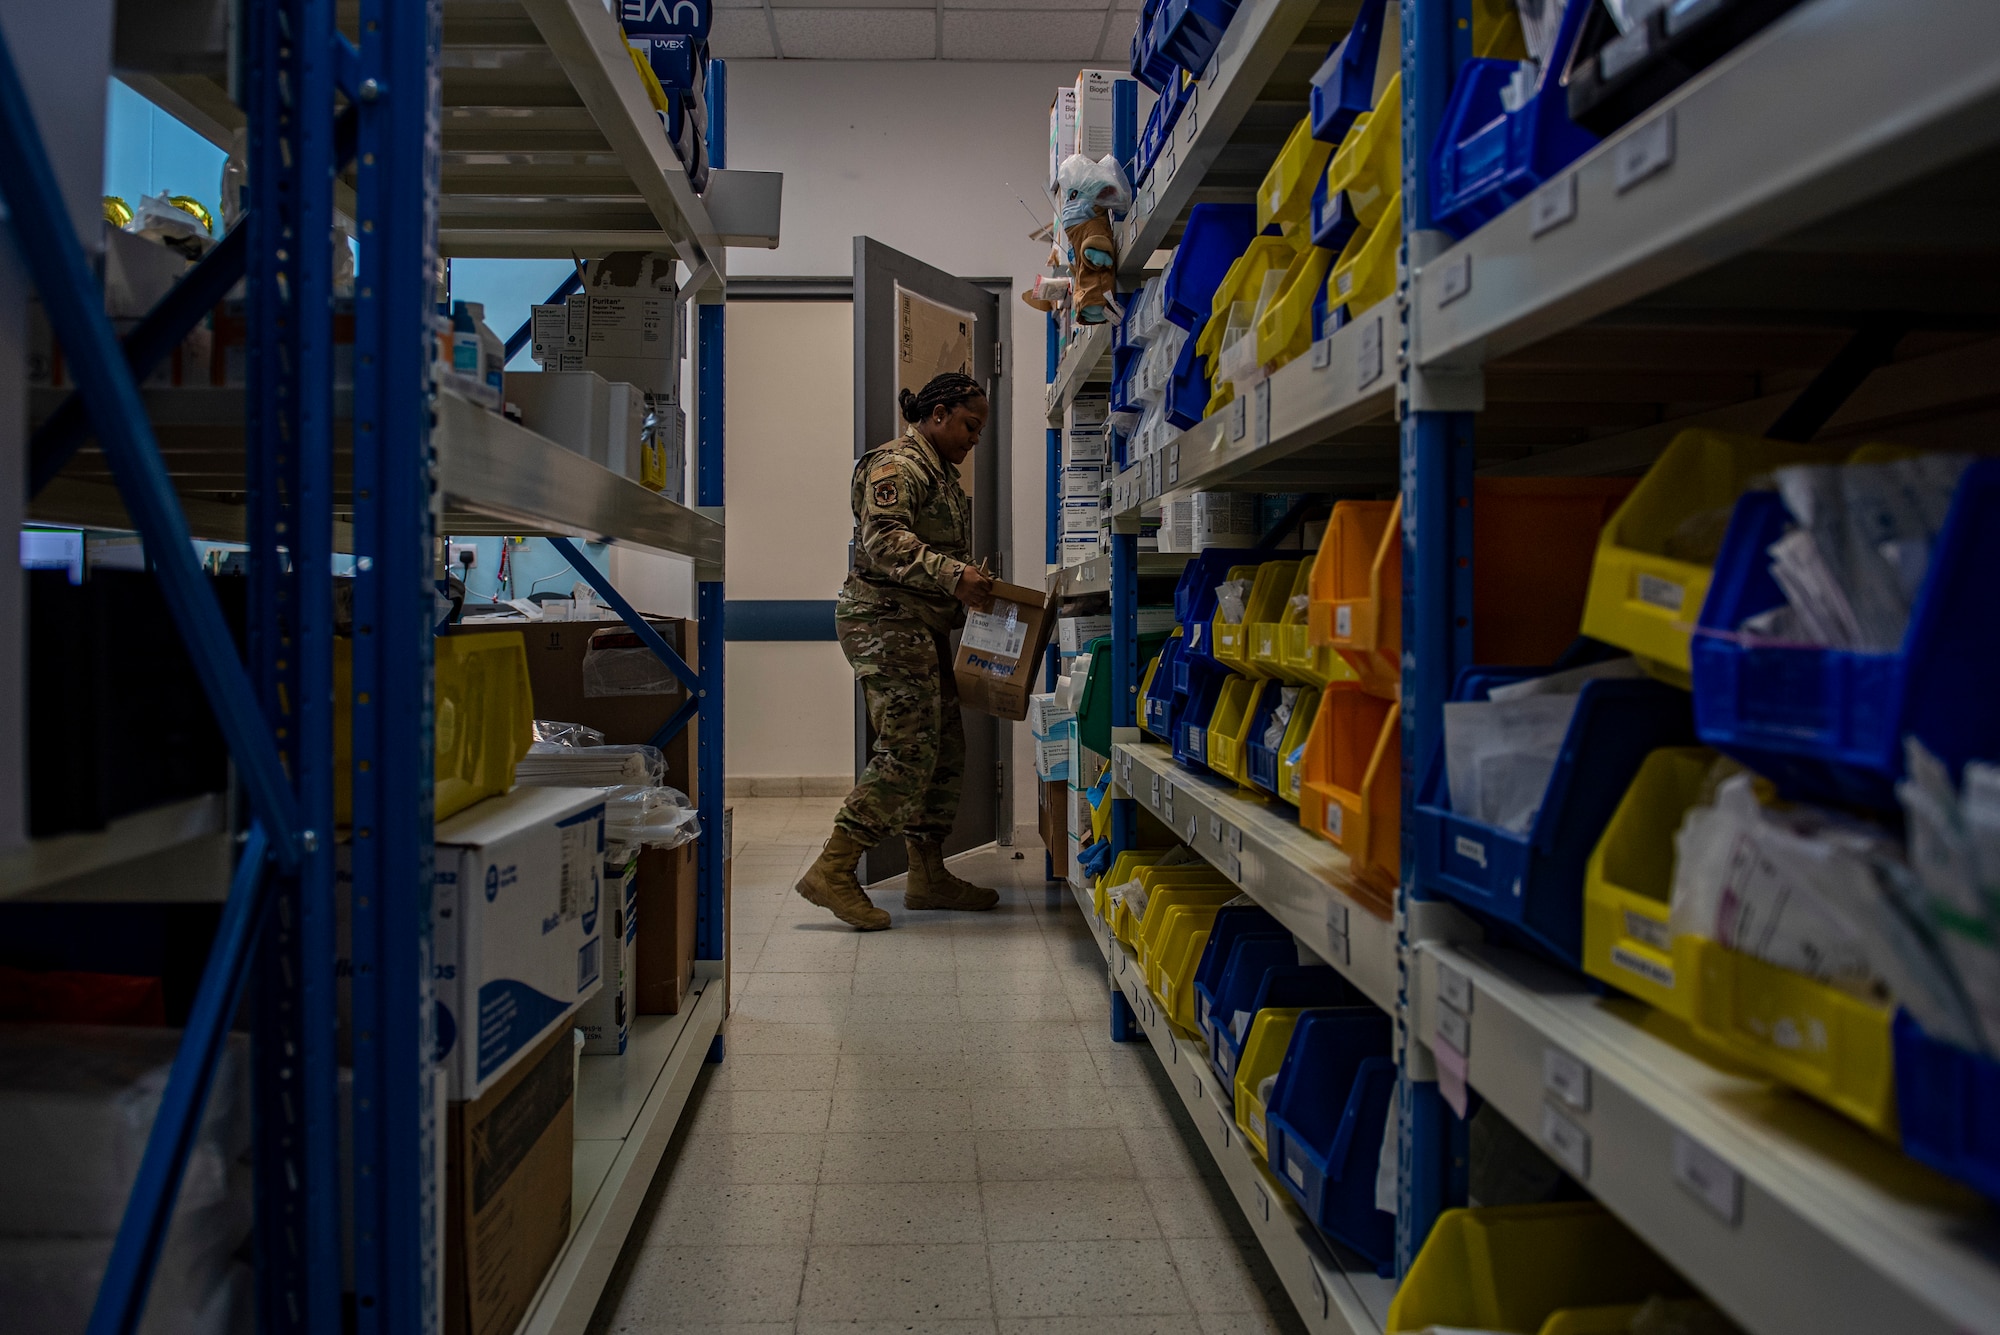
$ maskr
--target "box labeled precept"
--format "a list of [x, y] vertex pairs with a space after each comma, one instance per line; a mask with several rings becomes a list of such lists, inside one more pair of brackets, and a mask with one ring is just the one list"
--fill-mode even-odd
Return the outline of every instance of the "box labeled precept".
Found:
[[1055, 625], [1054, 609], [1042, 591], [996, 581], [989, 611], [969, 613], [954, 661], [954, 675], [961, 703], [977, 711], [1016, 721], [1026, 717], [1029, 696], [1035, 689], [1043, 655]]
[[484, 801], [437, 826], [435, 834], [434, 929], [439, 1061], [447, 1066], [453, 1100], [477, 1099], [549, 1033], [566, 1028], [575, 1009], [600, 989], [603, 971], [603, 872], [605, 799], [602, 789], [525, 788]]

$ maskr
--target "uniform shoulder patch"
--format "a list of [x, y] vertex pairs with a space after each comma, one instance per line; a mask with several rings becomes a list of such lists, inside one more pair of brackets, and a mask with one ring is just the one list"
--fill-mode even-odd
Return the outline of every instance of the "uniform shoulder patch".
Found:
[[872, 490], [872, 498], [875, 505], [886, 508], [896, 506], [900, 499], [900, 488], [894, 470], [890, 470], [889, 475], [874, 482]]

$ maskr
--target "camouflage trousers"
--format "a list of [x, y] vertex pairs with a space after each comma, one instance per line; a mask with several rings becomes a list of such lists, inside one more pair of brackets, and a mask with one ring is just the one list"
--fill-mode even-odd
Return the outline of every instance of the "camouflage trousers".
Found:
[[954, 826], [960, 801], [965, 755], [963, 723], [950, 668], [948, 641], [919, 622], [876, 618], [864, 620], [836, 619], [839, 641], [863, 688], [873, 740], [869, 763], [835, 818], [835, 825], [869, 847], [901, 834], [920, 841], [942, 841]]

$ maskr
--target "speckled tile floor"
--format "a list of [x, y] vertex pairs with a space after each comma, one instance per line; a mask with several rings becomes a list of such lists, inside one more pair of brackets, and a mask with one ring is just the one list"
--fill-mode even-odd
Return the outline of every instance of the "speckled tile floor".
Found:
[[1215, 1335], [1301, 1329], [1235, 1204], [1213, 1174], [1148, 1050], [1111, 1043], [1103, 964], [1071, 900], [1044, 887], [1040, 849], [1003, 850], [953, 861], [959, 874], [1002, 889], [1001, 905], [984, 914], [906, 913], [897, 880], [873, 892], [896, 919], [892, 931], [856, 934], [791, 890], [829, 833], [837, 798], [735, 799], [733, 1005], [724, 1064], [706, 1068], [591, 1326], [594, 1332], [914, 1333], [965, 1335]]

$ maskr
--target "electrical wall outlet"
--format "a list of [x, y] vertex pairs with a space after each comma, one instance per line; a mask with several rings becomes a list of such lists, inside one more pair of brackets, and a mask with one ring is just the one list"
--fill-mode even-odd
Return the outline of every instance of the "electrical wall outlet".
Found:
[[448, 565], [455, 570], [477, 565], [477, 548], [474, 542], [450, 542], [448, 546]]

